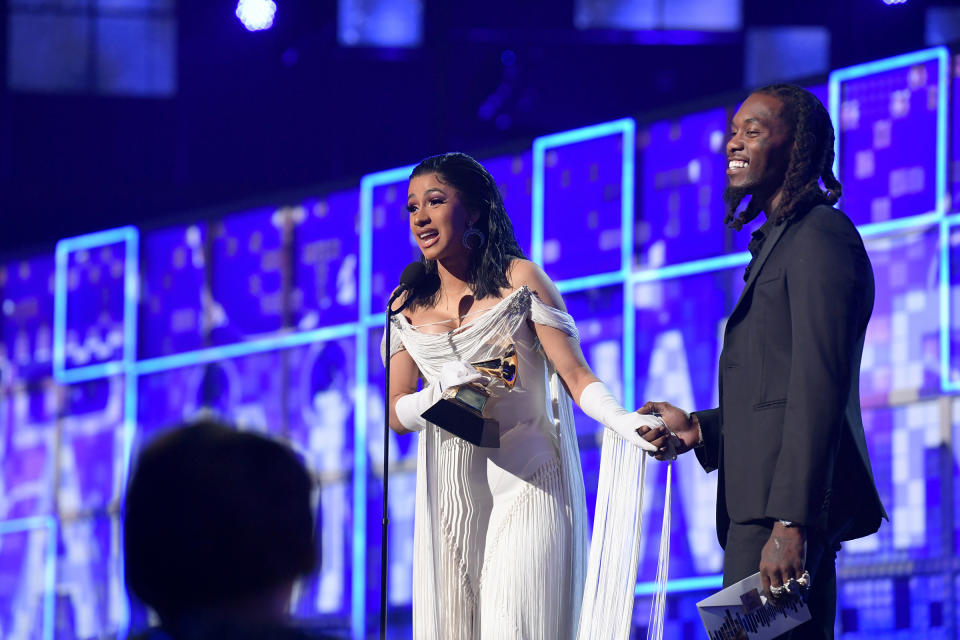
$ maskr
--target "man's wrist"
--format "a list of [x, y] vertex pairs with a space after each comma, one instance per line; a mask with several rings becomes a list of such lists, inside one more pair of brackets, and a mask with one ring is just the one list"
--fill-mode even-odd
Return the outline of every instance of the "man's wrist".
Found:
[[692, 412], [689, 417], [691, 423], [695, 428], [697, 432], [697, 443], [691, 448], [700, 448], [704, 446], [704, 441], [702, 429], [698, 418], [695, 412]]

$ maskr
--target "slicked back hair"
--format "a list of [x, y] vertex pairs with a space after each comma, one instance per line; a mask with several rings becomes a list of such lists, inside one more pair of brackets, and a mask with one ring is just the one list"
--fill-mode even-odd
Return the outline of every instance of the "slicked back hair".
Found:
[[[780, 203], [775, 213], [775, 224], [781, 224], [804, 213], [817, 204], [834, 205], [842, 195], [842, 186], [833, 173], [835, 133], [829, 114], [817, 97], [802, 87], [789, 84], [774, 84], [757, 89], [753, 93], [768, 95], [780, 99], [782, 107], [779, 115], [791, 129], [793, 141], [782, 189]], [[739, 199], [727, 202], [725, 224], [739, 230], [759, 214], [763, 203], [752, 197], [747, 207], [738, 213]]]

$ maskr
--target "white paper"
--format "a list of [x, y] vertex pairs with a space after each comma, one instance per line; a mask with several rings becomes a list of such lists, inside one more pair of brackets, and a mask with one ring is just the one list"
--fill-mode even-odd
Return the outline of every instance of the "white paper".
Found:
[[759, 572], [710, 596], [697, 604], [705, 629], [710, 640], [733, 640], [737, 639], [762, 640], [771, 639], [790, 630], [811, 618], [806, 602], [794, 598], [785, 606], [776, 606], [763, 595], [761, 579]]

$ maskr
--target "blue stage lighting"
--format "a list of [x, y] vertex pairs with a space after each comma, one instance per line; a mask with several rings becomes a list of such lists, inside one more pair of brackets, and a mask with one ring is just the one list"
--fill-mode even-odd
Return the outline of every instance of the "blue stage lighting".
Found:
[[271, 0], [239, 0], [235, 14], [247, 30], [252, 31], [265, 30], [270, 28], [273, 24], [274, 18], [276, 11], [276, 4]]
[[888, 6], [904, 4], [909, 0], [883, 0], [883, 3]]

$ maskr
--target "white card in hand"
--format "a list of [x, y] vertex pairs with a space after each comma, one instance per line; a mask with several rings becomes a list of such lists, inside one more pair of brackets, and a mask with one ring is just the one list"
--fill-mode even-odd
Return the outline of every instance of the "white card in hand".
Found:
[[726, 640], [732, 638], [740, 638], [746, 640], [763, 640], [772, 639], [811, 619], [808, 607], [803, 601], [795, 600], [784, 606], [776, 606], [763, 595], [761, 579], [759, 572], [708, 597], [697, 604], [705, 629], [710, 640]]

